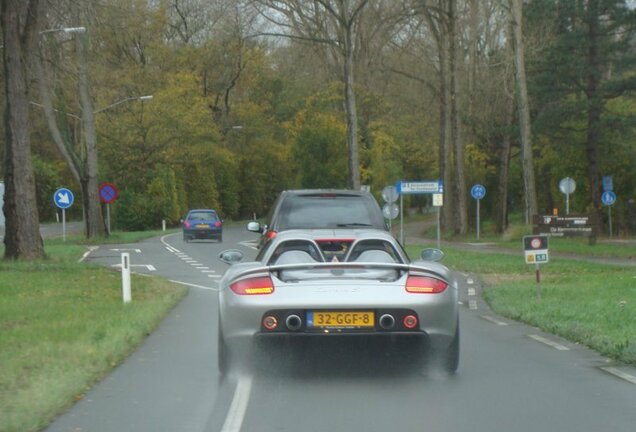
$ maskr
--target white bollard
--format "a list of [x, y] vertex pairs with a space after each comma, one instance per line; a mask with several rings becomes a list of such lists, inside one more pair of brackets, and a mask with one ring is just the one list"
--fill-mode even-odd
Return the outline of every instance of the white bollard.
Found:
[[166, 222], [165, 220], [166, 219], [162, 220], [162, 231], [166, 231]]
[[123, 299], [124, 303], [131, 303], [131, 286], [130, 257], [129, 253], [121, 253], [122, 261], [122, 283]]

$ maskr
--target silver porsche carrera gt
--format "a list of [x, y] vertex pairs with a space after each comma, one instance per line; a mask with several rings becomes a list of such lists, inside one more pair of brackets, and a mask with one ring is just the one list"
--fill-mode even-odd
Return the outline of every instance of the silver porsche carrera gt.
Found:
[[322, 230], [291, 230], [280, 233], [262, 248], [253, 262], [242, 262], [243, 254], [238, 250], [227, 250], [218, 255], [221, 260], [231, 265], [220, 281], [218, 342], [219, 368], [223, 375], [235, 364], [251, 354], [253, 346], [285, 340], [284, 346], [292, 346], [302, 338], [304, 343], [326, 338], [341, 338], [353, 336], [387, 340], [397, 347], [400, 340], [416, 340], [424, 349], [418, 355], [417, 364], [430, 365], [433, 361], [451, 375], [458, 369], [459, 356], [458, 287], [452, 271], [438, 262], [444, 254], [436, 249], [423, 249], [420, 259], [411, 262], [403, 248], [389, 233], [378, 230]]

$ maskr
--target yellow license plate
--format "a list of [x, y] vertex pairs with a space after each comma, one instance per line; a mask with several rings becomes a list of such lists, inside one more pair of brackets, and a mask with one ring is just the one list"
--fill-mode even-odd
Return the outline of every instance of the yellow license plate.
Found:
[[210, 226], [207, 224], [198, 224], [197, 223], [196, 228], [207, 228]]
[[374, 312], [368, 311], [314, 311], [312, 312], [308, 312], [308, 327], [335, 328], [364, 327], [374, 327]]

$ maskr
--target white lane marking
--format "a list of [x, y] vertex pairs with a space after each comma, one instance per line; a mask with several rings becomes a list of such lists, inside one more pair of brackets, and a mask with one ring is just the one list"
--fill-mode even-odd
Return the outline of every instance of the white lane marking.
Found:
[[204, 270], [209, 270], [209, 267], [202, 265], [198, 267], [199, 269]]
[[632, 375], [626, 373], [614, 367], [601, 367], [600, 369], [604, 370], [604, 371], [624, 380], [625, 380], [633, 384], [636, 384], [636, 377]]
[[538, 335], [529, 335], [527, 336], [539, 342], [554, 348], [561, 351], [565, 351], [569, 350], [569, 348], [565, 346], [553, 341]]
[[241, 426], [244, 419], [248, 404], [251, 390], [252, 380], [251, 376], [241, 376], [237, 384], [233, 399], [223, 426], [220, 432], [240, 432]]
[[141, 253], [141, 250], [139, 249], [109, 249], [112, 251], [118, 252], [133, 251], [137, 253]]
[[474, 300], [470, 300], [469, 303], [469, 309], [472, 310], [476, 310], [478, 309], [477, 302]]
[[181, 281], [173, 280], [168, 280], [171, 282], [187, 286], [201, 289], [215, 291], [220, 291], [217, 289], [212, 287], [208, 287], [200, 285], [189, 283]]
[[486, 315], [481, 315], [481, 318], [490, 322], [497, 325], [502, 326], [507, 326], [508, 324], [508, 323], [498, 320], [490, 316]]
[[166, 248], [166, 249], [171, 252], [176, 254], [181, 252], [179, 251], [173, 247], [169, 245], [168, 245], [164, 247]]
[[84, 261], [88, 256], [91, 253], [96, 250], [99, 249], [99, 246], [89, 246], [88, 249], [88, 251], [84, 253], [82, 257], [78, 260], [78, 263], [80, 263]]
[[474, 280], [472, 278], [468, 278], [467, 280], [467, 284], [471, 285], [474, 284]]
[[223, 277], [221, 275], [217, 275], [209, 274], [208, 277], [211, 278], [217, 278], [219, 279]]
[[[130, 267], [144, 267], [149, 271], [156, 271], [156, 269], [153, 265], [147, 264], [130, 264]], [[122, 264], [120, 262], [119, 264], [115, 264], [110, 267], [122, 268]]]
[[468, 291], [468, 295], [471, 296], [475, 296], [476, 294], [476, 290], [473, 288], [469, 288]]
[[212, 270], [202, 270], [202, 273], [216, 273], [216, 271]]
[[242, 241], [244, 242], [238, 242], [243, 246], [254, 249], [254, 250], [258, 250], [257, 243], [256, 241]]

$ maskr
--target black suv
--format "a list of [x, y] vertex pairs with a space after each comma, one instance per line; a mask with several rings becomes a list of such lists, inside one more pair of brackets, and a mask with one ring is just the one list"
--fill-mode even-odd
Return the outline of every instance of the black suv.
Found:
[[256, 221], [249, 222], [247, 227], [249, 231], [261, 233], [260, 247], [281, 231], [293, 229], [308, 229], [373, 228], [388, 231], [381, 209], [373, 196], [368, 192], [351, 190], [331, 189], [308, 189], [306, 190], [291, 190], [283, 191], [275, 202], [268, 216], [266, 224], [262, 224]]

